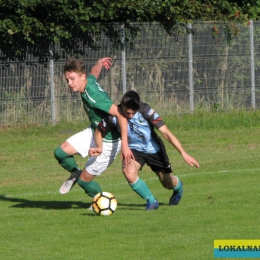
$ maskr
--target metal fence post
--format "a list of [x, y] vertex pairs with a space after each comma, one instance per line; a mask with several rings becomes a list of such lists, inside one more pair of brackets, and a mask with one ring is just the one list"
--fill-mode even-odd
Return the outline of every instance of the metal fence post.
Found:
[[126, 62], [125, 45], [125, 29], [124, 22], [121, 26], [122, 34], [122, 41], [121, 39], [122, 43], [122, 75], [123, 89], [122, 88], [123, 95], [126, 91]]
[[250, 29], [250, 55], [251, 73], [251, 105], [254, 110], [255, 108], [255, 70], [254, 53], [254, 31], [253, 20], [250, 20], [249, 31]]
[[[192, 44], [192, 33], [189, 33], [188, 36], [188, 44], [189, 56], [188, 60], [189, 66], [189, 88], [190, 106], [190, 112], [193, 113], [194, 111], [194, 96], [193, 79], [193, 61]], [[188, 26], [191, 30], [192, 28], [192, 26], [190, 22], [188, 25]]]
[[53, 53], [53, 49], [51, 48], [49, 49], [50, 57], [50, 77], [51, 93], [51, 115], [52, 119], [51, 120], [53, 125], [55, 125], [56, 121], [55, 116], [55, 94], [54, 87], [55, 89], [54, 80], [54, 66]]

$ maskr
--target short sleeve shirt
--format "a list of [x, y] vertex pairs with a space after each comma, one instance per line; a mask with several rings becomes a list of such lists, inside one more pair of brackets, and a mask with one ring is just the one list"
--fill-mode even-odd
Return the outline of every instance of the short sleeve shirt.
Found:
[[[158, 129], [165, 124], [164, 123], [161, 118], [159, 114], [157, 114], [148, 104], [140, 102], [140, 109], [134, 114], [133, 118], [128, 120], [128, 142], [129, 148], [142, 152], [150, 154], [154, 154], [161, 150], [161, 141], [160, 139], [154, 130], [154, 127]], [[113, 131], [113, 129], [117, 129], [119, 132], [119, 126], [118, 121], [116, 117], [109, 116], [102, 120], [98, 126], [104, 135], [109, 131]]]
[[[108, 113], [113, 103], [106, 92], [104, 90], [97, 82], [95, 76], [91, 75], [90, 74], [87, 78], [87, 84], [85, 88], [84, 93], [81, 94], [81, 98], [83, 103], [84, 110], [85, 110], [90, 120], [93, 131], [95, 130], [101, 120], [108, 115]], [[106, 139], [111, 140], [117, 139], [121, 136], [120, 135], [117, 131], [112, 133], [108, 133], [105, 137]]]

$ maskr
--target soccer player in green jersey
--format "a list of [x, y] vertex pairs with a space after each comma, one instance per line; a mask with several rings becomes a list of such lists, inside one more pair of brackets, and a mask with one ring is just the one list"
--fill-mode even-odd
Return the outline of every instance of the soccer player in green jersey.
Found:
[[[62, 185], [59, 190], [61, 194], [68, 193], [77, 182], [85, 191], [89, 196], [94, 197], [97, 193], [101, 192], [101, 188], [98, 183], [92, 180], [99, 175], [113, 162], [122, 147], [121, 156], [125, 164], [130, 164], [133, 157], [132, 153], [128, 146], [127, 135], [127, 120], [123, 115], [117, 105], [113, 103], [107, 94], [97, 82], [97, 80], [103, 67], [108, 69], [112, 66], [111, 58], [107, 57], [99, 59], [93, 67], [88, 77], [83, 60], [72, 57], [65, 63], [64, 72], [67, 83], [70, 89], [74, 92], [79, 92], [83, 103], [84, 109], [88, 116], [91, 124], [88, 128], [70, 137], [54, 151], [54, 155], [60, 165], [66, 170], [70, 172], [70, 176]], [[93, 137], [94, 131], [101, 120], [109, 114], [117, 117], [122, 130], [121, 135], [116, 132], [110, 133], [105, 137], [104, 142], [103, 153], [97, 157], [89, 157], [85, 167], [81, 172], [74, 157], [75, 154], [80, 154], [83, 158], [87, 156], [89, 149], [95, 145]]]

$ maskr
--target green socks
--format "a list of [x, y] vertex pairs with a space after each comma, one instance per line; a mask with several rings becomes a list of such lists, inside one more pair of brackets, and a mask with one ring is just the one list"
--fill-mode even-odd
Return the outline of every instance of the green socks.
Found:
[[[78, 174], [79, 172], [79, 169], [76, 163], [74, 156], [71, 156], [66, 153], [61, 147], [59, 147], [54, 151], [54, 155], [57, 160], [62, 167], [73, 174], [74, 172]], [[96, 194], [102, 191], [100, 186], [97, 182], [93, 181], [89, 182], [82, 181], [81, 179], [78, 179], [78, 183], [80, 187], [84, 189], [87, 195], [93, 198]], [[74, 177], [78, 177], [78, 175], [77, 176]]]
[[89, 182], [82, 181], [79, 177], [78, 182], [79, 186], [84, 189], [87, 195], [93, 198], [96, 194], [102, 191], [100, 186], [97, 182], [93, 181]]
[[149, 201], [151, 203], [155, 202], [156, 200], [151, 192], [148, 187], [146, 183], [139, 178], [138, 178], [136, 182], [134, 183], [129, 183], [129, 184], [134, 191], [141, 197], [147, 201]]
[[74, 156], [71, 156], [66, 153], [61, 147], [59, 147], [54, 151], [54, 155], [56, 159], [57, 159], [59, 164], [65, 169], [70, 172], [73, 172], [78, 170], [78, 167], [75, 160]]

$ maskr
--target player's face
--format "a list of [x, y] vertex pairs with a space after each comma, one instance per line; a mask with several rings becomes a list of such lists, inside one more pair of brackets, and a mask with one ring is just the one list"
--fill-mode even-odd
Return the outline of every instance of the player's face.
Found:
[[123, 112], [127, 119], [129, 119], [133, 118], [134, 115], [137, 111], [130, 109], [127, 108], [123, 106], [123, 108], [122, 106]]
[[65, 78], [67, 82], [68, 85], [73, 92], [78, 92], [83, 93], [85, 88], [86, 82], [86, 75], [84, 74], [79, 74], [75, 72], [66, 72], [65, 74]]

